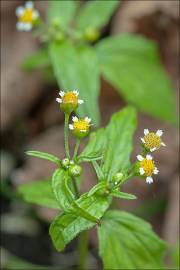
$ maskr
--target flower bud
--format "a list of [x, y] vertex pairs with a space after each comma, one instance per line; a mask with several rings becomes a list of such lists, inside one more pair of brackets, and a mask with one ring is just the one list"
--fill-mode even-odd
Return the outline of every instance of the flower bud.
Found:
[[100, 33], [96, 28], [92, 27], [87, 27], [89, 28], [86, 28], [84, 35], [85, 39], [88, 41], [93, 42], [97, 40], [100, 36]]
[[115, 174], [112, 178], [113, 181], [115, 185], [119, 183], [122, 179], [123, 177], [123, 173], [119, 172]]
[[82, 170], [82, 168], [78, 165], [71, 165], [69, 168], [69, 174], [74, 177], [76, 177], [80, 175]]
[[64, 158], [61, 162], [62, 167], [66, 169], [69, 167], [70, 161], [68, 158]]
[[82, 119], [78, 119], [76, 116], [72, 118], [73, 124], [69, 124], [69, 129], [72, 130], [73, 135], [78, 138], [80, 139], [87, 136], [89, 134], [90, 130], [90, 125], [91, 119], [87, 117], [86, 117]]

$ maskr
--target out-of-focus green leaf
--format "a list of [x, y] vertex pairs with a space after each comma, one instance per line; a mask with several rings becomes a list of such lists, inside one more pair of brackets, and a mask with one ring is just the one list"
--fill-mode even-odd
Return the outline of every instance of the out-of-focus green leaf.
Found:
[[163, 68], [160, 62], [156, 45], [151, 41], [139, 36], [130, 34], [124, 34], [122, 35], [109, 38], [101, 41], [96, 47], [101, 65], [101, 70], [105, 79], [109, 81], [123, 96], [127, 101], [129, 103], [136, 105], [138, 109], [153, 116], [176, 124], [175, 113], [175, 102], [172, 85]]
[[[54, 244], [54, 245], [58, 251], [62, 251], [68, 243], [78, 235], [81, 231], [86, 230], [92, 228], [95, 224], [95, 223], [81, 217], [78, 217], [72, 214], [68, 213], [64, 213], [60, 215], [56, 217], [56, 218], [53, 222], [50, 227], [50, 235]], [[89, 196], [89, 198], [87, 194], [83, 194], [77, 201], [78, 205], [82, 208], [89, 212], [92, 215], [96, 216], [97, 218], [101, 218], [108, 207], [110, 202], [108, 198], [107, 197], [93, 196]]]
[[78, 6], [78, 1], [66, 0], [50, 0], [48, 1], [48, 5], [47, 18], [49, 23], [50, 23], [54, 21], [59, 20], [60, 24], [64, 26], [65, 26], [70, 22], [74, 15]]
[[83, 46], [76, 48], [68, 41], [61, 43], [51, 43], [49, 48], [52, 65], [54, 70], [55, 76], [59, 85], [59, 89], [68, 90], [78, 89], [80, 93], [80, 99], [82, 99], [86, 102], [84, 104], [79, 106], [77, 112], [81, 117], [88, 116], [92, 118], [92, 122], [98, 124], [100, 119], [100, 115], [98, 105], [98, 99], [100, 86], [99, 77], [99, 69], [98, 65], [97, 56], [95, 52], [91, 47]]
[[28, 71], [31, 71], [38, 68], [47, 68], [50, 64], [50, 60], [49, 58], [47, 49], [39, 49], [39, 50], [28, 56], [24, 59], [22, 64], [22, 68]]
[[58, 164], [56, 165], [60, 165], [61, 160], [55, 156], [51, 154], [45, 152], [37, 151], [27, 151], [26, 154], [31, 156], [43, 159], [48, 160], [52, 162]]
[[84, 4], [79, 13], [77, 17], [77, 28], [84, 30], [85, 29], [88, 27], [102, 28], [105, 24], [107, 24], [110, 18], [120, 2], [119, 0], [115, 0], [107, 1], [102, 0], [100, 1], [89, 1], [88, 3]]
[[134, 108], [129, 106], [119, 112], [115, 113], [112, 117], [106, 129], [107, 142], [106, 147], [103, 158], [104, 163], [102, 168], [106, 177], [109, 179], [116, 173], [125, 171], [129, 165], [129, 160], [132, 149], [132, 142], [133, 136], [136, 126], [136, 112]]
[[19, 186], [18, 191], [25, 201], [29, 203], [40, 205], [50, 208], [60, 209], [60, 207], [53, 193], [53, 191], [51, 185], [51, 181], [49, 180], [43, 179], [45, 180], [40, 180], [34, 181], [30, 183]]
[[98, 229], [99, 243], [100, 255], [102, 258], [105, 269], [156, 269], [163, 269], [163, 262], [162, 262], [165, 249], [165, 245], [163, 241], [153, 232], [150, 224], [137, 217], [125, 212], [119, 211], [113, 210], [115, 211], [108, 211], [103, 218], [102, 225]]
[[125, 193], [126, 192], [121, 192], [117, 190], [113, 190], [110, 194], [115, 197], [122, 199], [126, 199], [130, 200], [138, 198], [135, 196], [136, 195]]

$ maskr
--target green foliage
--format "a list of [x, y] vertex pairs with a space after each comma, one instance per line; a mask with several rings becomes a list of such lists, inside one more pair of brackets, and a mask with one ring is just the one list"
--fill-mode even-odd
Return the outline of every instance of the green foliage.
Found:
[[129, 200], [136, 199], [136, 196], [132, 194], [124, 193], [126, 192], [121, 192], [117, 190], [113, 190], [110, 194], [115, 197], [123, 199], [128, 199]]
[[130, 154], [132, 150], [132, 139], [136, 126], [136, 113], [134, 107], [128, 107], [116, 113], [112, 116], [111, 120], [106, 129], [107, 143], [103, 158], [104, 163], [102, 168], [105, 175], [109, 179], [111, 179], [113, 175], [120, 171], [121, 172], [125, 171], [129, 165], [129, 160]]
[[119, 0], [115, 0], [107, 1], [102, 0], [100, 1], [90, 1], [86, 4], [84, 4], [79, 12], [76, 20], [76, 24], [77, 28], [84, 30], [85, 29], [88, 27], [92, 27], [99, 28], [103, 27], [109, 20], [115, 10], [119, 4], [120, 2]]
[[46, 68], [51, 65], [47, 49], [45, 48], [41, 49], [39, 49], [39, 50], [30, 55], [25, 58], [22, 64], [23, 69], [28, 70], [26, 71], [31, 71], [38, 68]]
[[[50, 234], [55, 247], [58, 251], [62, 251], [69, 242], [74, 238], [82, 231], [92, 228], [95, 224], [95, 223], [83, 218], [79, 216], [74, 215], [70, 213], [64, 213], [60, 215], [56, 217], [56, 218], [53, 222], [50, 227]], [[77, 201], [78, 205], [82, 208], [88, 211], [91, 215], [95, 215], [98, 219], [101, 218], [108, 207], [110, 202], [108, 198], [107, 197], [97, 196], [87, 196], [87, 194], [83, 194]]]
[[43, 159], [48, 160], [52, 162], [58, 164], [56, 165], [60, 165], [61, 160], [55, 156], [51, 154], [43, 152], [37, 151], [27, 151], [26, 153], [27, 155]]
[[175, 123], [175, 105], [172, 86], [170, 81], [165, 73], [163, 68], [159, 60], [159, 58], [156, 45], [151, 41], [139, 36], [131, 34], [121, 34], [123, 35], [108, 38], [103, 40], [97, 44], [96, 49], [98, 54], [101, 67], [101, 71], [106, 80], [110, 82], [123, 96], [127, 102], [135, 105], [143, 112], [148, 113], [163, 120], [167, 120], [171, 123]]
[[148, 223], [137, 217], [132, 215], [125, 212], [113, 210], [114, 211], [108, 211], [105, 215], [101, 226], [98, 230], [99, 241], [100, 251], [100, 255], [102, 258], [105, 269], [163, 269], [163, 265], [162, 261], [165, 249], [165, 245], [163, 241], [159, 239], [157, 235], [153, 232], [151, 227]]
[[78, 1], [66, 0], [50, 0], [48, 3], [49, 7], [48, 5], [47, 18], [49, 23], [52, 23], [57, 20], [60, 22], [60, 25], [66, 26], [71, 20], [76, 11], [76, 10], [78, 6]]
[[96, 53], [92, 48], [85, 46], [81, 46], [76, 48], [68, 41], [61, 43], [51, 43], [49, 48], [52, 65], [54, 70], [55, 76], [59, 85], [60, 89], [70, 89], [68, 90], [78, 89], [80, 93], [81, 98], [86, 101], [86, 106], [79, 106], [78, 110], [79, 116], [83, 117], [87, 115], [92, 118], [92, 119], [95, 124], [99, 124], [100, 119], [100, 115], [97, 101], [99, 94], [100, 85], [99, 78], [99, 71]]
[[52, 187], [51, 184], [51, 180], [47, 180], [45, 179], [43, 180], [39, 180], [26, 184], [21, 185], [18, 189], [18, 191], [19, 193], [26, 202], [43, 206], [50, 208], [60, 209], [60, 207], [53, 193]]

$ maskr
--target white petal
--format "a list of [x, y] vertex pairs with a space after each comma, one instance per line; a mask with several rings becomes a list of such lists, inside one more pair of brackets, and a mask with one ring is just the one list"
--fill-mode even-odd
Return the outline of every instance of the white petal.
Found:
[[152, 156], [150, 155], [146, 155], [146, 159], [148, 160], [152, 160]]
[[15, 10], [17, 16], [19, 17], [23, 15], [25, 9], [23, 8], [25, 7], [20, 6], [16, 8], [16, 12]]
[[80, 93], [76, 90], [74, 90], [73, 92], [77, 97], [79, 94]]
[[92, 122], [91, 121], [91, 118], [87, 117], [85, 117], [85, 121], [88, 123]]
[[165, 146], [167, 145], [163, 142], [161, 142], [162, 147], [163, 146]]
[[142, 138], [140, 138], [143, 143], [145, 143], [145, 140]]
[[139, 169], [140, 175], [143, 175], [145, 172], [143, 168], [141, 166]]
[[31, 30], [32, 28], [32, 24], [30, 23], [24, 23], [24, 31], [28, 31], [27, 32]]
[[75, 122], [79, 121], [78, 120], [78, 117], [74, 116], [73, 118], [72, 116], [72, 121]]
[[156, 150], [158, 148], [155, 147], [153, 148], [151, 148], [150, 151], [152, 152]]
[[62, 98], [63, 97], [65, 93], [63, 92], [65, 91], [60, 91], [59, 94]]
[[72, 124], [69, 124], [69, 129], [71, 130], [75, 129], [74, 128]]
[[158, 174], [159, 172], [159, 170], [155, 167], [154, 171], [153, 172], [154, 174]]
[[157, 130], [156, 135], [160, 137], [162, 136], [163, 132], [162, 130]]
[[22, 31], [24, 30], [24, 23], [20, 22], [17, 22], [16, 27], [17, 30]]
[[81, 104], [85, 103], [84, 102], [83, 100], [79, 99], [78, 98], [78, 103]]
[[36, 10], [34, 10], [32, 14], [32, 17], [34, 20], [38, 18], [39, 16], [39, 12]]
[[87, 132], [87, 130], [79, 130], [82, 132]]
[[56, 98], [56, 100], [58, 103], [62, 103], [62, 99], [58, 98]]
[[28, 9], [32, 9], [34, 5], [32, 1], [28, 1], [25, 3], [25, 7]]
[[153, 183], [153, 178], [151, 177], [147, 177], [146, 179], [146, 183], [150, 184]]
[[148, 129], [144, 129], [144, 135], [145, 135], [149, 134], [149, 130]]
[[137, 155], [137, 159], [140, 161], [144, 160], [144, 157], [141, 155]]

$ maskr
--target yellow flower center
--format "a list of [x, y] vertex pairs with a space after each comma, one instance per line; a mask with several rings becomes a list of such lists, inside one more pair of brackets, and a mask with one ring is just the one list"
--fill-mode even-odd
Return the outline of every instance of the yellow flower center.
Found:
[[62, 98], [62, 103], [71, 103], [75, 105], [78, 104], [78, 98], [76, 94], [71, 91], [66, 93], [65, 93], [63, 97]]
[[33, 10], [31, 9], [25, 9], [23, 14], [22, 14], [20, 18], [20, 22], [27, 23], [32, 23], [33, 19]]
[[82, 119], [78, 120], [78, 121], [73, 123], [73, 127], [75, 130], [87, 132], [89, 129], [89, 124], [86, 120]]
[[150, 176], [152, 175], [155, 168], [155, 165], [153, 160], [145, 159], [141, 161], [140, 164], [140, 168], [141, 166], [144, 170], [146, 176]]
[[144, 144], [147, 149], [151, 149], [157, 147], [155, 148], [159, 148], [161, 145], [161, 138], [154, 133], [152, 132], [150, 133], [149, 133], [143, 138], [145, 142]]

